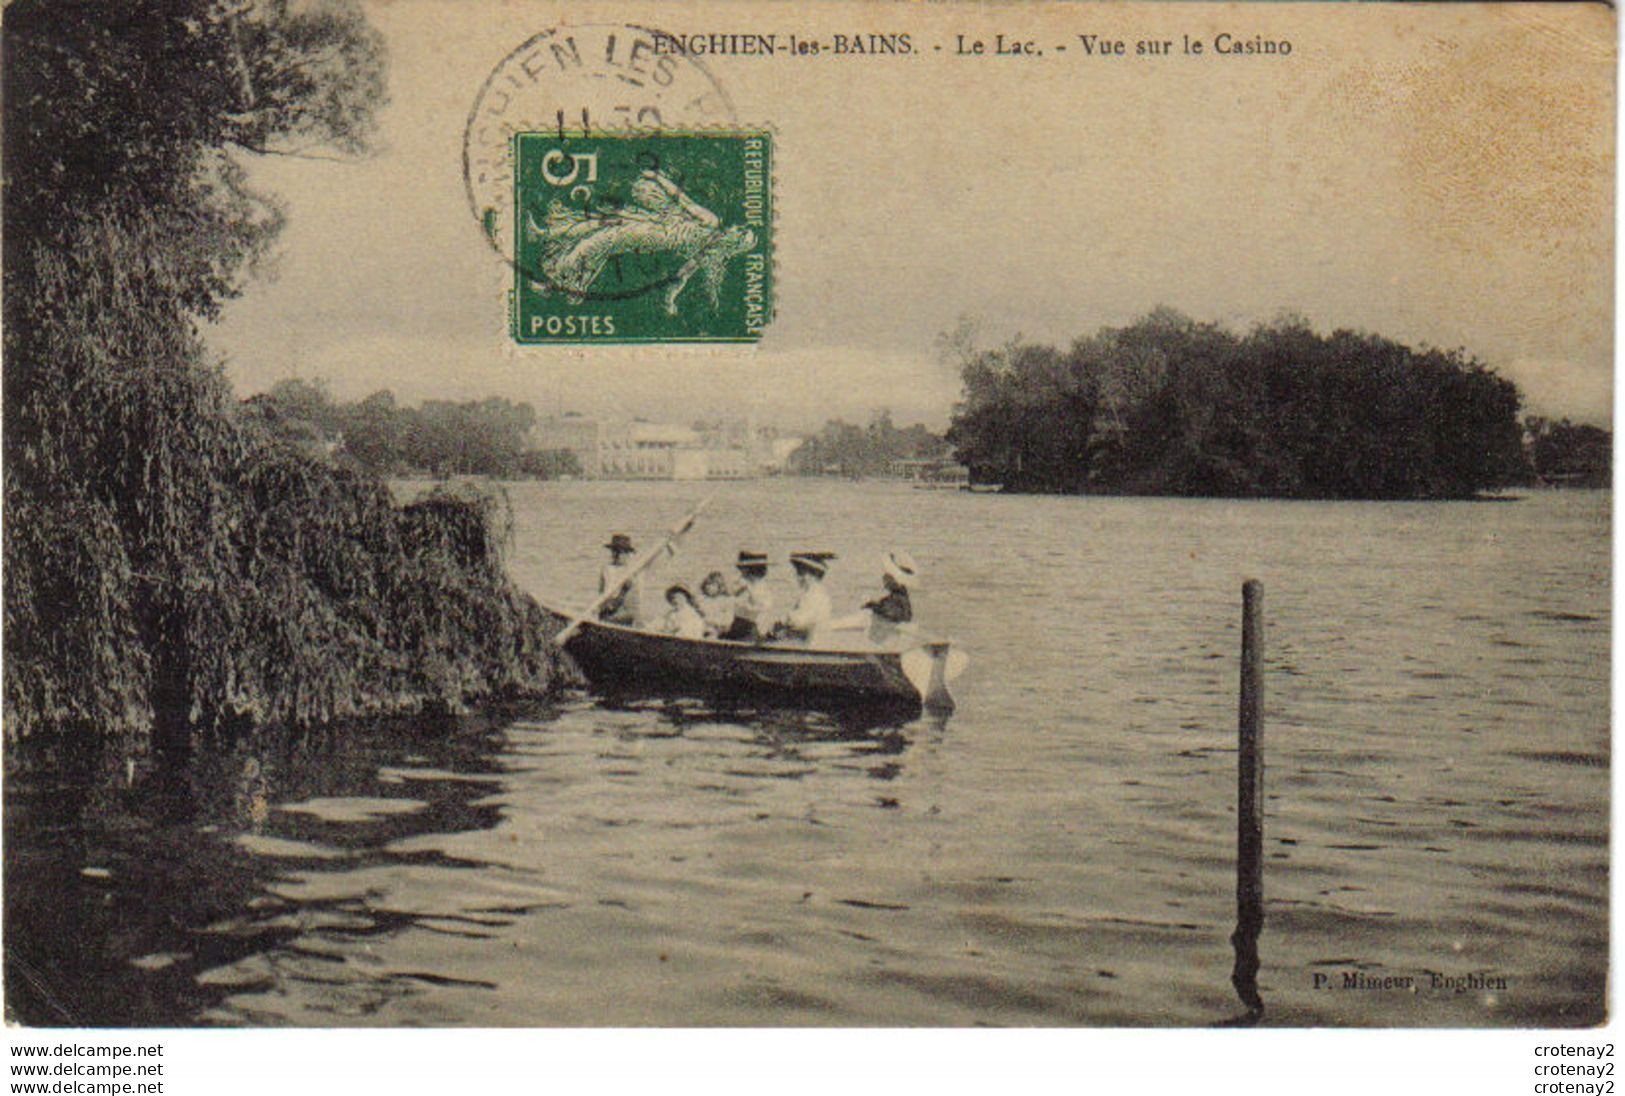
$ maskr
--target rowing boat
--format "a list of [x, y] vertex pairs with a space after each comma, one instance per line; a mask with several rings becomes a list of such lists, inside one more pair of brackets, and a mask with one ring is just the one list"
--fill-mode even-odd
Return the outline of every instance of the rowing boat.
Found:
[[[934, 711], [952, 710], [948, 686], [967, 660], [946, 641], [927, 641], [902, 650], [856, 650], [676, 637], [590, 619], [581, 621], [564, 646], [594, 686], [692, 693], [777, 696], [813, 707], [859, 703], [902, 705]], [[572, 619], [576, 614], [549, 608], [549, 612]]]

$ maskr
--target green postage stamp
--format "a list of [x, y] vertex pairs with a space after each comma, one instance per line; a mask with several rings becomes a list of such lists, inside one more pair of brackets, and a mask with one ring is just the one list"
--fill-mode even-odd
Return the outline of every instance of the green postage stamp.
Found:
[[528, 132], [513, 136], [515, 285], [511, 306], [514, 339], [522, 344], [581, 343], [755, 342], [773, 315], [772, 146], [768, 131], [732, 131], [626, 133]]

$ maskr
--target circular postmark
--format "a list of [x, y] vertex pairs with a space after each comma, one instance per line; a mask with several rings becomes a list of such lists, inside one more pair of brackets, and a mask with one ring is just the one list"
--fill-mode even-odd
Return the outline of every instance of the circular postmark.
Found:
[[[494, 250], [517, 269], [519, 258], [515, 244], [515, 170], [513, 146], [515, 134], [555, 132], [562, 141], [569, 135], [655, 133], [733, 124], [736, 116], [730, 98], [703, 64], [689, 55], [661, 48], [670, 38], [640, 26], [591, 24], [548, 29], [536, 34], [506, 56], [484, 81], [469, 113], [463, 143], [463, 173], [470, 210], [483, 236]], [[627, 273], [623, 268], [615, 288], [600, 288], [596, 295], [623, 297], [649, 292], [670, 280], [671, 274], [655, 268]], [[614, 214], [588, 197], [580, 205], [586, 218]], [[542, 270], [520, 270], [523, 277], [545, 280]]]

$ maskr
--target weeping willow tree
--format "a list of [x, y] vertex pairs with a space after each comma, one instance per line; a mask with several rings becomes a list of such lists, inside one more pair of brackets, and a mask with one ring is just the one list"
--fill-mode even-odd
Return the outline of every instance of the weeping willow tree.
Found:
[[251, 186], [243, 164], [255, 156], [349, 157], [365, 152], [386, 81], [382, 42], [348, 0], [293, 4], [285, 0], [19, 0], [6, 9], [4, 115], [4, 640], [4, 726], [8, 741], [120, 742], [135, 749], [215, 731], [306, 726], [432, 704], [455, 709], [477, 699], [546, 688], [554, 668], [537, 607], [504, 577], [500, 507], [490, 498], [444, 493], [399, 508], [378, 480], [287, 444], [242, 413], [199, 330], [250, 280], [284, 222], [280, 205]]

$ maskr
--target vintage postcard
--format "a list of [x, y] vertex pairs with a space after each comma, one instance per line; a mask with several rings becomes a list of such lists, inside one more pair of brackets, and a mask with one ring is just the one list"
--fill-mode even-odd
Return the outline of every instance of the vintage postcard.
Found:
[[589, 3], [465, 0], [16, 0], [5, 8], [4, 1004], [15, 1038], [100, 1027], [1593, 1028], [1609, 1018], [1611, 503], [1616, 12], [1605, 4]]

